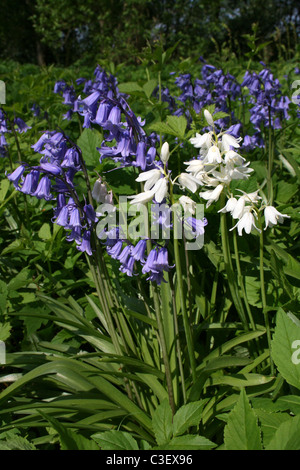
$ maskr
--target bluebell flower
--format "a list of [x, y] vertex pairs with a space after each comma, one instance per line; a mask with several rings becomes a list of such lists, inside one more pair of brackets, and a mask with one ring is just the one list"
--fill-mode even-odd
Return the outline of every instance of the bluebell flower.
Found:
[[37, 189], [39, 181], [40, 173], [38, 170], [31, 170], [25, 177], [24, 181], [20, 190], [23, 194], [33, 195]]
[[39, 199], [51, 200], [53, 197], [51, 193], [51, 182], [48, 176], [43, 176], [39, 182], [37, 188], [32, 194], [32, 196], [36, 197]]
[[79, 210], [76, 205], [71, 211], [70, 214], [70, 226], [73, 227], [82, 227], [82, 223], [80, 214]]
[[116, 240], [116, 242], [113, 246], [109, 245], [107, 247], [107, 253], [114, 259], [118, 259], [119, 255], [120, 256], [123, 246], [123, 240]]
[[154, 263], [155, 267], [160, 271], [168, 271], [175, 266], [170, 266], [168, 262], [168, 251], [166, 247], [163, 247], [159, 249], [156, 261]]
[[197, 219], [193, 217], [188, 217], [186, 220], [186, 222], [192, 229], [195, 235], [195, 237], [197, 237], [204, 234], [204, 228], [208, 223], [207, 219], [205, 218], [201, 219]]
[[81, 243], [77, 245], [77, 249], [80, 251], [85, 252], [90, 256], [92, 255], [91, 240], [90, 242], [91, 237], [91, 233], [90, 230], [86, 230], [83, 234]]
[[16, 117], [14, 120], [14, 124], [15, 123], [17, 127], [17, 131], [20, 133], [27, 132], [27, 131], [32, 128], [28, 126], [20, 117]]
[[126, 261], [127, 262], [122, 263], [119, 269], [121, 269], [119, 270], [127, 275], [127, 276], [132, 277], [133, 275], [133, 270], [135, 261], [133, 257], [131, 256], [129, 256]]
[[139, 261], [142, 263], [146, 262], [145, 261], [144, 256], [145, 258], [145, 253], [147, 245], [147, 241], [143, 239], [141, 241], [140, 239], [134, 248], [133, 248], [131, 253], [133, 258], [137, 261]]
[[26, 167], [27, 166], [23, 164], [16, 168], [11, 174], [7, 175], [7, 178], [13, 183], [15, 187], [18, 187], [18, 183], [24, 172]]
[[131, 245], [126, 245], [123, 249], [121, 253], [120, 254], [117, 259], [119, 260], [121, 264], [125, 264], [126, 263], [128, 258], [131, 253], [132, 247]]
[[65, 207], [62, 207], [57, 215], [57, 217], [55, 221], [56, 224], [62, 226], [66, 228], [68, 228], [70, 227], [69, 220], [69, 209], [67, 205], [63, 206]]

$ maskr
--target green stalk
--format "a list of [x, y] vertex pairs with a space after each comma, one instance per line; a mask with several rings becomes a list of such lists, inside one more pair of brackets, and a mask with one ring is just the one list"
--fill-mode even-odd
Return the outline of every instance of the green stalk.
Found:
[[172, 277], [169, 272], [169, 282], [171, 290], [172, 297], [172, 301], [174, 317], [174, 332], [176, 340], [176, 349], [178, 362], [179, 370], [181, 381], [182, 393], [184, 405], [187, 401], [187, 397], [185, 383], [184, 371], [182, 359], [182, 354], [180, 342], [179, 332], [178, 319], [178, 315], [176, 303], [175, 294], [172, 278]]
[[[259, 257], [260, 284], [261, 286], [261, 295], [263, 311], [265, 325], [266, 329], [268, 345], [269, 350], [270, 354], [270, 360], [271, 374], [274, 375], [274, 366], [271, 355], [271, 334], [267, 306], [264, 273], [264, 234], [262, 228], [260, 234]], [[261, 222], [260, 227], [261, 229]]]
[[169, 358], [166, 343], [165, 335], [163, 327], [163, 322], [160, 310], [160, 303], [156, 285], [153, 284], [153, 297], [157, 323], [162, 355], [165, 369], [166, 380], [169, 398], [169, 402], [173, 413], [174, 415], [176, 410], [175, 407], [174, 395], [173, 386]]
[[185, 300], [185, 295], [183, 285], [182, 270], [181, 266], [180, 253], [178, 239], [174, 236], [174, 253], [176, 269], [177, 279], [177, 283], [179, 294], [184, 327], [187, 344], [190, 365], [191, 367], [192, 377], [194, 384], [196, 380], [196, 365], [194, 348], [192, 335], [189, 320], [186, 309]]
[[243, 298], [246, 308], [250, 323], [253, 330], [256, 330], [256, 326], [253, 318], [250, 306], [248, 301], [246, 292], [244, 284], [240, 263], [238, 245], [237, 236], [236, 231], [233, 231], [233, 235], [234, 249], [236, 265], [238, 278], [238, 282], [242, 293]]
[[[226, 212], [220, 214], [220, 228], [221, 232], [222, 248], [226, 273], [229, 287], [231, 294], [233, 302], [236, 308], [241, 320], [244, 327], [245, 331], [249, 331], [249, 327], [241, 300], [238, 293], [235, 275], [233, 269], [231, 256], [229, 244], [228, 229], [227, 225]], [[222, 193], [220, 200], [221, 207], [225, 206], [225, 194]]]
[[268, 111], [269, 115], [269, 122], [268, 143], [268, 168], [267, 179], [268, 197], [269, 203], [271, 206], [273, 199], [273, 187], [272, 180], [273, 160], [273, 135], [271, 123], [271, 111], [270, 106]]
[[[181, 310], [182, 314], [185, 333], [187, 344], [189, 360], [192, 374], [192, 379], [195, 384], [196, 378], [196, 367], [195, 354], [191, 329], [190, 323], [186, 308], [185, 299], [185, 295], [183, 285], [183, 281], [181, 263], [179, 245], [178, 240], [176, 237], [177, 230], [174, 226], [174, 236], [173, 240], [174, 246], [174, 252], [175, 264], [177, 279], [177, 283], [181, 306]], [[173, 195], [173, 186], [170, 180], [170, 196], [171, 204], [174, 205], [175, 203]], [[175, 216], [174, 221], [175, 225], [177, 222]]]
[[[175, 414], [175, 407], [173, 386], [172, 379], [170, 364], [167, 348], [165, 335], [163, 326], [163, 322], [161, 312], [161, 306], [158, 293], [156, 284], [151, 282], [152, 293], [157, 324], [158, 330], [158, 340], [160, 344], [162, 357], [164, 365], [166, 378], [166, 382], [168, 391], [169, 401], [173, 414]], [[147, 246], [148, 254], [151, 250], [151, 242], [150, 238], [147, 242]]]

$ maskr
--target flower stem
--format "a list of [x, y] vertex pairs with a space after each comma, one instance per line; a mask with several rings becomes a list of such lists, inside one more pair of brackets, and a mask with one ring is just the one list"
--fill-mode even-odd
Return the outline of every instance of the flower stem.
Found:
[[188, 315], [186, 310], [185, 299], [185, 295], [183, 285], [182, 271], [181, 264], [179, 246], [178, 239], [174, 236], [174, 253], [176, 268], [177, 279], [177, 283], [181, 305], [181, 310], [182, 314], [185, 333], [187, 344], [189, 359], [192, 373], [192, 377], [194, 384], [196, 380], [196, 365], [194, 348], [192, 335]]
[[[221, 233], [222, 247], [224, 259], [225, 268], [227, 276], [228, 283], [232, 298], [234, 304], [236, 308], [244, 327], [245, 331], [249, 331], [249, 328], [244, 309], [241, 300], [237, 291], [237, 287], [235, 275], [233, 269], [230, 250], [227, 224], [226, 213], [220, 213], [220, 227]], [[221, 193], [220, 203], [222, 208], [225, 203], [225, 195]]]
[[261, 288], [261, 294], [263, 313], [267, 336], [268, 346], [270, 354], [270, 360], [271, 374], [274, 375], [274, 366], [271, 355], [271, 336], [269, 320], [267, 308], [266, 293], [265, 289], [264, 268], [264, 234], [262, 229], [260, 233], [259, 257], [260, 282]]
[[[175, 406], [174, 395], [170, 362], [168, 354], [165, 335], [163, 326], [163, 322], [161, 312], [161, 305], [156, 284], [153, 282], [151, 282], [152, 293], [157, 324], [158, 330], [158, 339], [160, 344], [162, 357], [164, 365], [166, 378], [166, 382], [168, 391], [169, 401], [173, 414], [175, 414]], [[151, 250], [151, 241], [149, 238], [147, 241], [147, 246], [148, 254]]]
[[237, 236], [236, 231], [233, 231], [233, 236], [234, 248], [236, 265], [238, 278], [239, 286], [240, 286], [243, 298], [246, 308], [250, 323], [253, 330], [256, 330], [256, 326], [253, 318], [250, 306], [248, 301], [246, 292], [244, 284], [240, 263], [238, 245]]

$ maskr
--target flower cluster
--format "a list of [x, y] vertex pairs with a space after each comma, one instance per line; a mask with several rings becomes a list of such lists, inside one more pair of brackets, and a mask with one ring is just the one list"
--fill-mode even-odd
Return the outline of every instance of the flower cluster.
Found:
[[7, 146], [8, 146], [5, 135], [6, 133], [10, 132], [7, 126], [7, 122], [6, 117], [3, 110], [0, 107], [0, 157], [5, 157], [7, 154]]
[[261, 231], [255, 224], [258, 212], [264, 209], [266, 228], [274, 225], [278, 222], [282, 222], [287, 215], [281, 214], [272, 206], [262, 206], [258, 209], [257, 205], [261, 199], [257, 191], [252, 193], [247, 194], [240, 190], [242, 194], [234, 197], [230, 189], [230, 184], [232, 180], [248, 179], [253, 170], [249, 166], [250, 162], [246, 162], [245, 158], [240, 155], [237, 151], [241, 143], [241, 138], [237, 139], [230, 134], [223, 132], [216, 135], [213, 118], [207, 110], [203, 113], [211, 130], [203, 135], [196, 134], [196, 137], [190, 139], [191, 144], [198, 149], [200, 153], [198, 158], [185, 163], [187, 166], [187, 173], [192, 179], [191, 185], [182, 183], [184, 185], [194, 192], [198, 185], [211, 188], [205, 191], [200, 191], [199, 196], [207, 201], [206, 207], [219, 200], [221, 193], [225, 191], [228, 198], [226, 205], [218, 212], [229, 212], [234, 219], [239, 220], [231, 230], [237, 228], [239, 235], [242, 235], [243, 230], [248, 234], [253, 230]]
[[[237, 122], [237, 120], [229, 108], [229, 102], [240, 98], [241, 92], [241, 87], [234, 76], [228, 73], [226, 74], [220, 69], [208, 64], [204, 64], [201, 72], [202, 78], [197, 78], [193, 83], [190, 74], [181, 74], [175, 79], [175, 83], [182, 93], [177, 97], [177, 110], [174, 98], [170, 94], [167, 88], [162, 91], [162, 101], [168, 102], [170, 112], [178, 116], [184, 113], [190, 122], [191, 120], [190, 106], [197, 114], [203, 109], [210, 105], [215, 105], [216, 112], [223, 112], [231, 115], [231, 122]], [[228, 117], [218, 119], [214, 124], [220, 128], [228, 125]]]
[[144, 170], [153, 166], [153, 162], [156, 154], [156, 146], [158, 139], [157, 135], [153, 133], [149, 136], [146, 135], [143, 129], [144, 122], [141, 118], [136, 116], [127, 103], [125, 95], [119, 92], [117, 85], [117, 80], [112, 74], [108, 75], [99, 65], [94, 72], [95, 78], [93, 81], [80, 78], [75, 82], [78, 84], [84, 84], [83, 93], [87, 95], [84, 99], [80, 96], [75, 98], [74, 88], [67, 86], [66, 82], [60, 81], [56, 83], [54, 91], [57, 93], [61, 93], [64, 98], [64, 104], [71, 106], [67, 114], [69, 119], [75, 111], [84, 118], [83, 128], [90, 128], [94, 125], [102, 127], [104, 138], [101, 147], [97, 149], [100, 154], [100, 160], [110, 157], [116, 162], [120, 163], [119, 167], [130, 166], [135, 166]]
[[249, 92], [249, 102], [252, 106], [250, 108], [250, 121], [253, 125], [255, 133], [251, 136], [247, 134], [244, 138], [243, 148], [247, 148], [264, 147], [262, 132], [264, 128], [282, 129], [282, 120], [288, 120], [290, 117], [288, 113], [290, 101], [288, 97], [283, 95], [281, 90], [281, 86], [278, 79], [274, 79], [273, 75], [270, 70], [265, 68], [258, 73], [246, 71], [241, 87], [246, 87]]
[[135, 274], [138, 274], [137, 267], [139, 264], [142, 274], [148, 275], [147, 280], [152, 281], [160, 285], [164, 280], [164, 271], [168, 272], [173, 267], [169, 265], [168, 258], [168, 251], [166, 246], [160, 246], [157, 242], [148, 253], [147, 250], [147, 239], [140, 239], [135, 245], [124, 237], [122, 237], [119, 227], [115, 227], [106, 233], [106, 250], [110, 257], [120, 262], [120, 271], [131, 277]]
[[[19, 117], [14, 118], [13, 122], [10, 121], [2, 108], [0, 108], [0, 157], [3, 157], [7, 156], [8, 148], [8, 144], [6, 140], [6, 134], [11, 133], [13, 129], [20, 133], [27, 132], [31, 128], [24, 121], [24, 120]], [[13, 128], [12, 130], [12, 126], [16, 126]]]
[[56, 206], [54, 212], [53, 222], [63, 227], [70, 232], [66, 239], [69, 241], [75, 241], [77, 245], [77, 249], [90, 255], [92, 254], [90, 241], [91, 237], [91, 230], [93, 226], [97, 221], [96, 213], [91, 205], [86, 203], [83, 205], [80, 203], [74, 182], [75, 175], [82, 170], [80, 151], [76, 146], [72, 144], [62, 132], [45, 132], [40, 138], [36, 144], [32, 146], [33, 150], [42, 155], [39, 165], [30, 167], [26, 164], [22, 164], [13, 172], [6, 177], [14, 184], [16, 190], [39, 199], [52, 200], [56, 202]]

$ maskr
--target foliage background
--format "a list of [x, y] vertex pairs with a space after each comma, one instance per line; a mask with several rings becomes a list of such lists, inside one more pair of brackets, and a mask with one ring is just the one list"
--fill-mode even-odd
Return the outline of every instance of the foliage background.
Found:
[[149, 42], [160, 41], [166, 49], [181, 40], [176, 52], [177, 57], [206, 56], [213, 52], [219, 54], [224, 47], [240, 58], [248, 51], [246, 35], [251, 33], [252, 24], [257, 22], [258, 28], [257, 33], [260, 43], [270, 42], [264, 52], [264, 61], [274, 60], [287, 53], [290, 59], [299, 42], [300, 12], [299, 3], [295, 0], [267, 0], [263, 2], [256, 0], [216, 0], [212, 2], [207, 0], [126, 0], [102, 1], [88, 0], [82, 2], [78, 0], [61, 0], [57, 2], [53, 0], [2, 0], [1, 5], [0, 44], [0, 58], [5, 59], [13, 59], [22, 63], [55, 64], [64, 66], [76, 63], [94, 66], [97, 61], [109, 58], [115, 62], [129, 61], [135, 63], [142, 49]]

